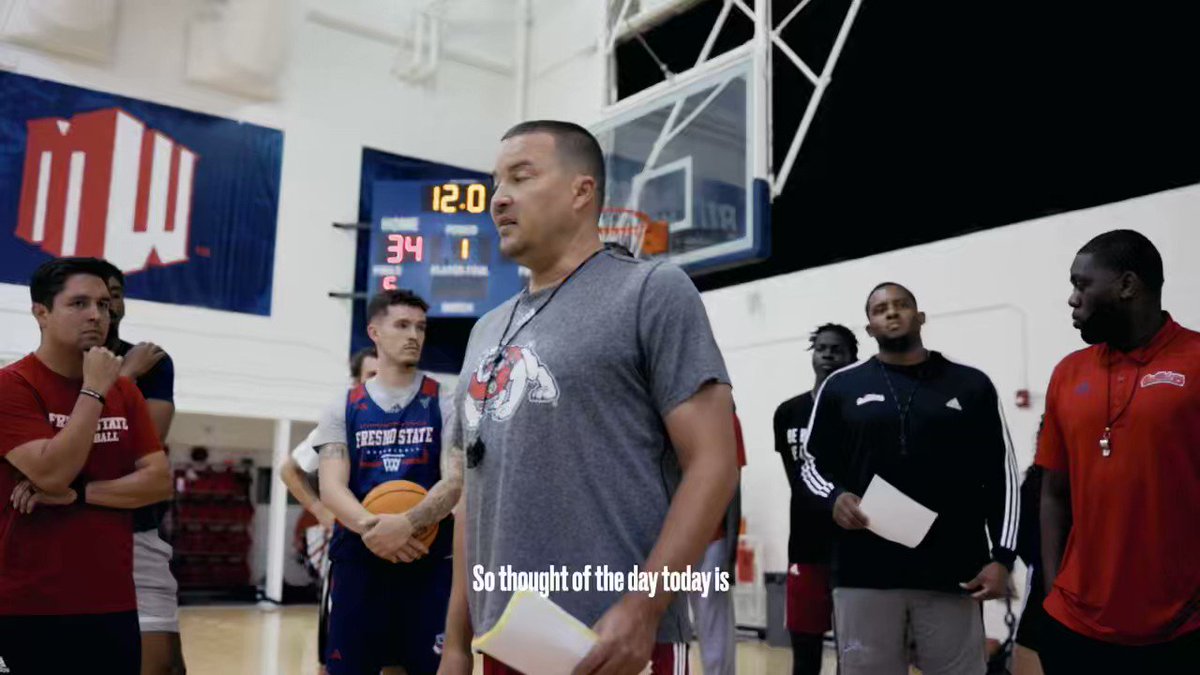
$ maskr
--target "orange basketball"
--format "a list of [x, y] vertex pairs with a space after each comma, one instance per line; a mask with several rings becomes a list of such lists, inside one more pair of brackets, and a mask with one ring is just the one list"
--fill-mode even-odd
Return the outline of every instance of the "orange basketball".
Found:
[[[368, 493], [362, 503], [367, 510], [375, 514], [396, 514], [406, 512], [421, 502], [428, 493], [425, 488], [414, 482], [403, 480], [387, 481], [377, 486]], [[433, 543], [438, 531], [438, 524], [436, 523], [417, 533], [417, 539], [428, 547]]]

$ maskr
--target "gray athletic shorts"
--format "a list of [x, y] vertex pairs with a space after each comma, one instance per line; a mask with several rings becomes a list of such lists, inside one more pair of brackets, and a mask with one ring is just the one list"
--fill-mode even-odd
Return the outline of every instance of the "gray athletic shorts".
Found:
[[[915, 665], [926, 675], [984, 675], [986, 667], [981, 603], [964, 594], [914, 590], [886, 590], [840, 587], [833, 590], [836, 640], [839, 652], [839, 674], [844, 675], [906, 675], [911, 657], [915, 657]], [[916, 654], [910, 654], [909, 643], [915, 643]]]
[[141, 632], [179, 632], [178, 608], [178, 586], [168, 567], [172, 556], [172, 547], [160, 538], [156, 530], [133, 533], [133, 573], [136, 592], [139, 624]]

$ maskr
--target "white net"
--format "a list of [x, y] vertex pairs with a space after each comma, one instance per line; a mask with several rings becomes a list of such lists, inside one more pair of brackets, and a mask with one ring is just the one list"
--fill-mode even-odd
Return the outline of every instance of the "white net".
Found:
[[607, 244], [615, 244], [621, 246], [634, 257], [642, 257], [643, 245], [649, 218], [639, 212], [626, 209], [606, 209], [602, 212], [599, 224], [601, 240]]

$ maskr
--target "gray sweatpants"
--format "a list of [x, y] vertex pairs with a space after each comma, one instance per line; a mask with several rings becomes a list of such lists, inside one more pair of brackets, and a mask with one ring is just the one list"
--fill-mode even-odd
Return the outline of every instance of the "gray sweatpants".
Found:
[[[699, 593], [689, 593], [688, 598], [694, 616], [704, 675], [735, 675], [736, 646], [732, 591], [718, 592], [711, 590], [706, 598]], [[727, 538], [710, 543], [706, 551], [700, 569], [705, 572], [713, 572], [719, 566], [724, 574], [729, 572], [727, 561], [730, 557]]]
[[915, 663], [924, 675], [981, 675], [986, 672], [984, 635], [981, 604], [968, 596], [921, 590], [888, 590], [853, 588], [837, 588], [833, 590], [835, 630], [841, 675], [907, 675], [909, 662], [909, 641], [915, 643]]

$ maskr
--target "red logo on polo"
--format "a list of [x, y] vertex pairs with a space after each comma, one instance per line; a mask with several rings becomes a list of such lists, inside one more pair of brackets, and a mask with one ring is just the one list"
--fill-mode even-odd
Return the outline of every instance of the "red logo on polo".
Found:
[[1179, 387], [1184, 387], [1186, 383], [1186, 375], [1170, 371], [1161, 371], [1156, 373], [1144, 376], [1141, 381], [1141, 387], [1144, 388], [1156, 385], [1167, 384]]
[[55, 256], [91, 256], [105, 258], [127, 273], [186, 261], [195, 169], [198, 155], [122, 110], [111, 108], [76, 115], [70, 119], [44, 118], [27, 121], [28, 134], [16, 236]]

